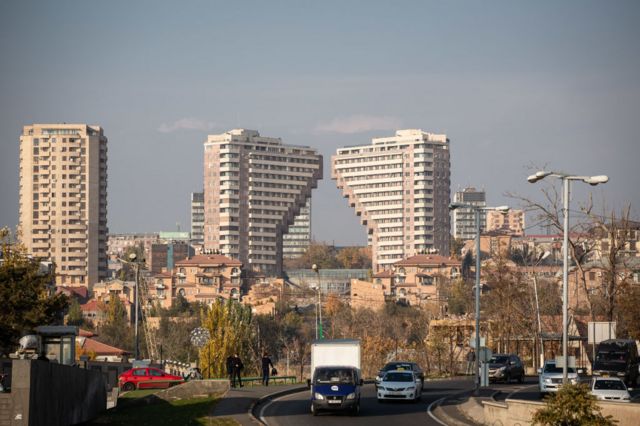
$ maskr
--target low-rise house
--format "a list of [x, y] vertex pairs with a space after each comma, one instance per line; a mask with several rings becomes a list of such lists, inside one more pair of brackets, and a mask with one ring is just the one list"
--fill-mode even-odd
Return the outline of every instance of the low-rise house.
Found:
[[90, 331], [81, 329], [80, 328], [79, 335], [76, 339], [76, 354], [78, 358], [82, 355], [86, 355], [90, 357], [91, 360], [99, 361], [120, 362], [122, 358], [131, 354], [126, 350], [111, 346], [94, 339], [98, 335]]
[[221, 255], [215, 254], [203, 254], [176, 262], [175, 267], [170, 271], [165, 271], [152, 276], [148, 284], [148, 291], [150, 299], [155, 301], [161, 306], [167, 308], [171, 306], [174, 299], [180, 295], [190, 302], [198, 302], [209, 304], [219, 298], [240, 300], [242, 288], [242, 262]]

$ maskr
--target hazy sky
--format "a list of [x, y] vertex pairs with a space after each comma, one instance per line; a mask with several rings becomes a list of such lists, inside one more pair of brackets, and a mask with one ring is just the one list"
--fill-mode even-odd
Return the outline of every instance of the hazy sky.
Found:
[[[15, 1], [0, 1], [0, 226], [18, 224], [18, 140], [22, 125], [33, 123], [74, 122], [101, 125], [108, 138], [108, 224], [111, 232], [149, 232], [189, 228], [189, 193], [202, 189], [203, 145], [206, 135], [240, 127], [258, 130], [264, 136], [281, 137], [285, 143], [308, 145], [319, 149], [325, 159], [325, 178], [313, 194], [313, 232], [316, 239], [342, 245], [366, 242], [365, 230], [330, 179], [330, 155], [342, 146], [368, 143], [372, 137], [392, 135], [397, 128], [416, 128], [448, 135], [451, 140], [452, 191], [470, 184], [487, 190], [489, 204], [515, 203], [504, 196], [509, 190], [539, 199], [541, 186], [525, 182], [533, 167], [544, 167], [579, 174], [609, 174], [610, 183], [595, 188], [595, 199], [617, 209], [630, 202], [635, 218], [640, 215], [640, 1], [436, 1], [306, 1]], [[572, 207], [586, 200], [586, 185], [576, 184]]]

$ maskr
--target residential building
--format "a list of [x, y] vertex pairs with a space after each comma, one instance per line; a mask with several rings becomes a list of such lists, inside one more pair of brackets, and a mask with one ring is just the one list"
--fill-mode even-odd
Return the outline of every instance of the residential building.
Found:
[[20, 139], [20, 181], [19, 226], [22, 241], [28, 252], [35, 257], [52, 261], [56, 264], [56, 285], [90, 287], [108, 275], [106, 250], [107, 234], [107, 140], [101, 127], [82, 124], [34, 124], [24, 126]]
[[293, 224], [289, 226], [288, 230], [283, 236], [283, 258], [288, 259], [293, 259], [301, 257], [309, 247], [311, 239], [311, 199], [309, 198], [305, 206], [301, 209], [299, 214], [295, 218]]
[[505, 213], [493, 210], [486, 212], [486, 228], [485, 226], [486, 232], [497, 231], [514, 236], [524, 236], [525, 224], [525, 214], [523, 210], [510, 210]]
[[148, 291], [150, 299], [155, 300], [161, 306], [167, 308], [171, 307], [173, 300], [180, 295], [190, 302], [200, 302], [208, 304], [219, 298], [232, 299], [240, 299], [242, 287], [242, 262], [220, 255], [208, 254], [206, 255], [198, 255], [177, 262], [172, 270], [153, 275], [148, 282]]
[[176, 241], [178, 242], [156, 243], [151, 245], [150, 255], [147, 260], [147, 266], [152, 274], [160, 273], [164, 270], [172, 270], [177, 262], [188, 258], [194, 255], [195, 253], [192, 247], [187, 242]]
[[204, 192], [195, 192], [191, 194], [191, 239], [193, 242], [200, 243], [204, 242]]
[[338, 149], [337, 154], [332, 157], [332, 177], [367, 229], [372, 252], [372, 260], [374, 271], [387, 268], [398, 261], [425, 251], [435, 249], [444, 254], [449, 254], [450, 220], [448, 207], [450, 198], [450, 162], [449, 141], [445, 134], [435, 134], [412, 129], [397, 131], [394, 137], [374, 138], [371, 144]]
[[[452, 211], [452, 233], [454, 238], [464, 240], [474, 239], [476, 236], [475, 209], [468, 207], [460, 207]], [[463, 190], [454, 192], [453, 203], [462, 203], [479, 207], [487, 207], [485, 190], [477, 190], [473, 187], [468, 187]], [[480, 228], [482, 233], [486, 228], [486, 211], [480, 210]]]
[[311, 190], [317, 186], [317, 182], [322, 176], [322, 156], [315, 150], [308, 147], [283, 144], [280, 138], [263, 137], [256, 130], [235, 129], [219, 135], [209, 135], [204, 145], [204, 194], [205, 206], [204, 249], [220, 251], [223, 255], [240, 260], [245, 268], [271, 275], [279, 275], [282, 270], [283, 248], [283, 237], [311, 196]]

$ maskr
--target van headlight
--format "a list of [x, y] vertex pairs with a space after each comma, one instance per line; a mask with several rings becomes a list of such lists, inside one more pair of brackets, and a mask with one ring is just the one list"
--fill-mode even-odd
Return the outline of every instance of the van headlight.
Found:
[[324, 400], [324, 396], [321, 394], [316, 392], [315, 394], [314, 392], [314, 398], [318, 400]]
[[351, 393], [347, 395], [346, 399], [349, 400], [355, 399], [356, 395], [355, 393]]

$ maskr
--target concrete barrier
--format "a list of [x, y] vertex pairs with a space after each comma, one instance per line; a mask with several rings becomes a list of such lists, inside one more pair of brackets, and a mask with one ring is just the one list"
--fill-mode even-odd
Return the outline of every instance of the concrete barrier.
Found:
[[[531, 424], [531, 420], [535, 412], [546, 404], [542, 402], [507, 399], [506, 402], [483, 401], [485, 424], [491, 426], [522, 426]], [[640, 413], [640, 405], [635, 403], [602, 402], [597, 403], [602, 409], [601, 413], [605, 416], [610, 415], [618, 421], [617, 426], [637, 426]]]
[[87, 370], [55, 363], [33, 360], [13, 360], [12, 371], [12, 381], [10, 411], [11, 425], [67, 425], [85, 422], [94, 418], [100, 413], [106, 409], [106, 393], [104, 380], [100, 372]]

